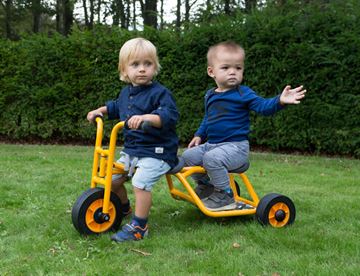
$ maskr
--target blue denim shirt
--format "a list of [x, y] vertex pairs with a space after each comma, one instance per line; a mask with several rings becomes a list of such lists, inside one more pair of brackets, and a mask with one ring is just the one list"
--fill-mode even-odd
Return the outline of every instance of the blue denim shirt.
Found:
[[161, 128], [151, 127], [149, 131], [126, 129], [123, 130], [124, 138], [124, 147], [123, 151], [131, 156], [142, 157], [150, 157], [160, 159], [166, 161], [171, 167], [175, 166], [177, 158], [178, 142], [178, 138], [176, 132], [176, 125], [179, 116], [174, 99], [171, 92], [164, 86], [157, 82], [153, 82], [151, 85], [135, 86], [129, 85], [123, 88], [116, 100], [106, 102], [106, 104], [109, 120], [118, 119], [124, 121], [135, 115], [151, 114], [155, 114], [160, 116], [162, 124]]

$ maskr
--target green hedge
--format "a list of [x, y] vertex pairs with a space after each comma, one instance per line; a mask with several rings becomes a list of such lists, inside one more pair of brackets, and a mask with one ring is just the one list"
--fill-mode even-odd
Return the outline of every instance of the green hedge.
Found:
[[359, 84], [360, 44], [360, 3], [354, 1], [333, 1], [328, 5], [317, 5], [299, 6], [292, 4], [282, 7], [270, 7], [246, 16], [239, 14], [231, 18], [217, 18], [211, 23], [189, 26], [188, 30], [180, 34], [171, 30], [157, 31], [148, 28], [141, 32], [133, 32], [107, 27], [99, 27], [91, 31], [82, 32], [74, 30], [73, 34], [67, 38], [57, 35], [50, 37], [38, 35], [30, 36], [16, 42], [0, 40], [0, 134], [3, 139], [51, 142], [58, 141], [77, 141], [88, 144], [94, 140], [94, 129], [85, 119], [87, 112], [103, 104], [108, 99], [115, 98], [124, 84], [119, 81], [117, 69], [118, 50], [125, 41], [136, 36], [142, 36], [151, 40], [158, 48], [162, 69], [157, 79], [174, 92], [181, 115], [178, 132], [182, 143], [187, 143], [200, 123], [203, 112], [203, 98], [205, 90], [215, 85], [206, 74], [206, 53], [209, 46], [220, 41], [232, 39], [243, 45], [247, 54], [244, 84], [248, 85], [264, 97], [270, 97], [280, 93], [286, 84], [299, 85], [303, 83], [309, 92], [301, 105], [292, 106], [272, 117], [252, 116], [252, 144], [277, 150], [282, 149], [350, 155], [360, 157], [360, 88]]

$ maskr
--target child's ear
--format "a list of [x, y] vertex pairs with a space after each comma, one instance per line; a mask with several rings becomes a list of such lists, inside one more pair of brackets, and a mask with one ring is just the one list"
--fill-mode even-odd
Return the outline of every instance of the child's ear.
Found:
[[208, 66], [207, 69], [207, 74], [212, 78], [216, 77], [215, 76], [213, 72], [213, 68], [210, 66]]

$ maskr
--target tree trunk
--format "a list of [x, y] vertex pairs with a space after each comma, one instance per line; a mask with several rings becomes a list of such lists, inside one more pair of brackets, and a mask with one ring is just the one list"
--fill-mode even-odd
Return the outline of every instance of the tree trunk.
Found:
[[[136, 30], [136, 2], [137, 1], [133, 0], [133, 30]], [[142, 7], [141, 7], [143, 11], [143, 5], [142, 1], [140, 1], [140, 2], [142, 6]]]
[[125, 9], [124, 4], [122, 0], [114, 0], [112, 3], [111, 8], [112, 6], [112, 11], [113, 25], [118, 27], [121, 21], [121, 26], [122, 28], [126, 28], [126, 22]]
[[190, 5], [189, 0], [186, 0], [185, 3], [185, 17], [184, 21], [188, 23], [189, 22], [190, 12], [190, 7], [191, 9]]
[[180, 29], [181, 25], [181, 0], [177, 0], [176, 18], [176, 28], [179, 29]]
[[250, 13], [253, 9], [255, 9], [257, 5], [257, 1], [255, 0], [246, 0], [245, 3], [245, 9], [246, 13]]
[[87, 8], [86, 0], [83, 0], [83, 8], [84, 12], [85, 26], [89, 27], [89, 20]]
[[101, 0], [98, 0], [97, 11], [97, 23], [99, 24], [101, 20], [100, 21], [101, 15]]
[[62, 0], [56, 0], [56, 31], [59, 33], [63, 33], [62, 31], [61, 24], [62, 26], [61, 22], [62, 12], [61, 13], [62, 9]]
[[40, 25], [41, 9], [41, 5], [40, 0], [33, 0], [31, 8], [33, 16], [33, 31], [34, 33], [38, 33], [40, 29]]
[[157, 0], [145, 0], [144, 8], [143, 13], [144, 25], [149, 26], [156, 28], [157, 28]]
[[90, 0], [89, 3], [90, 1], [90, 21], [89, 28], [91, 29], [93, 28], [94, 20], [95, 11], [94, 6], [94, 0]]
[[70, 34], [72, 25], [73, 23], [73, 9], [74, 9], [73, 5], [72, 0], [63, 0], [63, 6], [64, 10], [63, 15], [63, 34], [66, 36]]
[[125, 22], [125, 29], [128, 29], [130, 25], [130, 4], [131, 6], [130, 0], [126, 0], [126, 7]]
[[185, 22], [188, 22], [186, 23], [190, 22], [190, 11], [192, 7], [197, 1], [198, 0], [194, 0], [191, 4], [190, 1], [191, 0], [185, 0]]
[[230, 0], [224, 0], [224, 12], [226, 15], [230, 15]]
[[164, 0], [160, 0], [160, 30], [162, 30], [164, 25]]
[[126, 29], [127, 29], [127, 22], [125, 8], [124, 4], [122, 0], [118, 0], [118, 5], [120, 14], [118, 15], [120, 16], [121, 28]]
[[4, 10], [5, 8], [5, 35], [7, 39], [12, 39], [12, 29], [11, 25], [12, 17], [12, 0], [6, 0]]

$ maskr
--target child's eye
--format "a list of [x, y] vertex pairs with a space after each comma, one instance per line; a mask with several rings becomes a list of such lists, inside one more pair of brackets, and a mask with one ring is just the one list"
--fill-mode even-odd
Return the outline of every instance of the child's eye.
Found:
[[152, 64], [152, 62], [150, 61], [146, 61], [145, 64], [145, 66], [151, 66]]
[[238, 67], [235, 69], [239, 70], [242, 70], [242, 67]]
[[221, 69], [226, 70], [228, 69], [228, 66], [225, 66], [221, 67]]
[[137, 62], [132, 62], [130, 65], [133, 67], [136, 67], [140, 64]]

